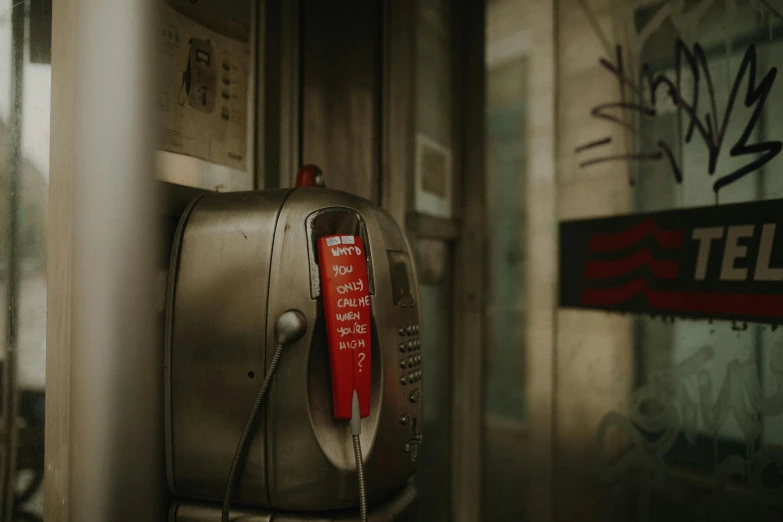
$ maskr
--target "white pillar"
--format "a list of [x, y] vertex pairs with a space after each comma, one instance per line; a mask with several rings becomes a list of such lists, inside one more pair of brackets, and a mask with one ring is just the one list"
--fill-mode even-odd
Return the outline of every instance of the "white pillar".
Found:
[[80, 521], [165, 520], [162, 391], [162, 334], [158, 332], [153, 301], [155, 259], [158, 249], [153, 161], [153, 104], [150, 82], [155, 63], [151, 54], [154, 4], [148, 0], [59, 0], [53, 3], [52, 105], [48, 278], [45, 518], [47, 522]]

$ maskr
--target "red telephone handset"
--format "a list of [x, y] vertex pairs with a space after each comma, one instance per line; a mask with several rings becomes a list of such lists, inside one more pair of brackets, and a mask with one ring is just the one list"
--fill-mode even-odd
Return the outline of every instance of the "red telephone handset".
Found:
[[370, 304], [365, 247], [361, 237], [350, 235], [331, 235], [319, 239], [317, 246], [320, 269], [321, 291], [323, 299], [331, 367], [334, 414], [337, 419], [351, 419], [354, 390], [357, 392], [361, 419], [370, 414], [371, 355]]

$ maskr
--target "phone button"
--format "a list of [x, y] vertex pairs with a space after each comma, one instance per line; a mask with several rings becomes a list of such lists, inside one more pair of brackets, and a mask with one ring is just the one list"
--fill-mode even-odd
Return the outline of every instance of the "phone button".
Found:
[[420, 400], [421, 392], [418, 388], [410, 393], [409, 398], [410, 402], [415, 403], [419, 401]]

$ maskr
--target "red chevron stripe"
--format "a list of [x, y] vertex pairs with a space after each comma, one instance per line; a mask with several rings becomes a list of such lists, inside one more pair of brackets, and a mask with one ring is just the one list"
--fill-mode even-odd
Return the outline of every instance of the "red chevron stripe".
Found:
[[676, 279], [680, 262], [671, 260], [656, 260], [648, 248], [644, 248], [626, 257], [617, 260], [601, 261], [594, 261], [587, 263], [585, 270], [585, 278], [590, 279], [609, 279], [622, 276], [644, 265], [649, 265], [657, 278], [662, 279]]
[[645, 291], [648, 286], [644, 277], [639, 277], [617, 287], [607, 288], [587, 288], [582, 290], [581, 299], [583, 305], [592, 306], [610, 306], [615, 305], [627, 300], [636, 295]]
[[650, 218], [629, 229], [621, 232], [608, 234], [599, 234], [591, 236], [589, 242], [589, 252], [594, 253], [620, 250], [628, 247], [650, 235], [654, 235], [657, 242], [662, 248], [669, 249], [676, 249], [682, 246], [684, 239], [684, 234], [683, 230], [663, 230], [658, 227], [653, 219]]
[[654, 310], [711, 314], [722, 314], [739, 316], [774, 317], [783, 317], [783, 295], [757, 294], [731, 294], [711, 292], [697, 292], [653, 290], [649, 289], [644, 278], [637, 278], [623, 285], [613, 288], [591, 288], [582, 290], [581, 303], [586, 306], [608, 307], [619, 304], [639, 294], [643, 294]]

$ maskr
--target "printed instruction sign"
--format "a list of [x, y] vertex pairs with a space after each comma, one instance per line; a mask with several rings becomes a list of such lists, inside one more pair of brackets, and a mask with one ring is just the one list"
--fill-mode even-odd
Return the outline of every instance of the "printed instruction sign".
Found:
[[241, 41], [218, 33], [199, 24], [166, 4], [161, 6], [162, 22], [159, 29], [157, 50], [158, 58], [157, 127], [160, 150], [191, 156], [242, 171], [247, 169], [247, 139], [249, 46], [247, 41]]
[[415, 207], [417, 212], [444, 218], [450, 218], [452, 214], [452, 157], [451, 150], [422, 134], [417, 134], [416, 138], [415, 197]]

